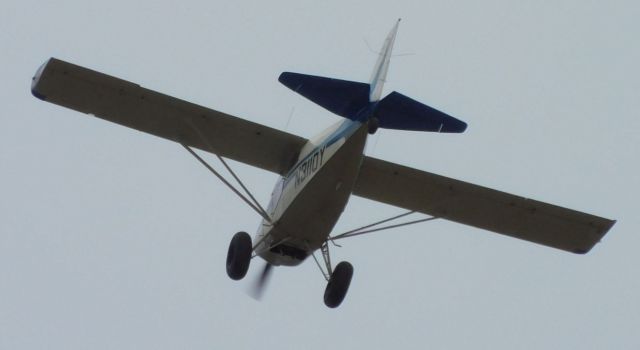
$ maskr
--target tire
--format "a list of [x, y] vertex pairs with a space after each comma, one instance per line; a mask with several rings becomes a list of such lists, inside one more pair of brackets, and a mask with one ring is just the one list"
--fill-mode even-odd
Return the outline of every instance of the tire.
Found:
[[324, 302], [327, 307], [332, 308], [338, 307], [344, 299], [347, 293], [353, 274], [353, 266], [347, 262], [340, 262], [335, 268], [330, 278], [324, 293]]
[[371, 117], [373, 118], [369, 119], [368, 126], [368, 133], [371, 135], [375, 134], [379, 127], [379, 120], [375, 117]]
[[251, 237], [245, 232], [238, 232], [233, 237], [230, 243], [227, 256], [226, 266], [226, 270], [229, 277], [234, 280], [240, 280], [245, 276], [248, 270], [251, 258], [252, 250], [252, 246]]

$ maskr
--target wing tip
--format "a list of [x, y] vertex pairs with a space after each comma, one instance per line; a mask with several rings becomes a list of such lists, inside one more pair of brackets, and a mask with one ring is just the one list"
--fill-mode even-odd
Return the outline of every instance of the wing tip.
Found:
[[46, 95], [39, 91], [40, 82], [42, 77], [43, 73], [48, 66], [50, 62], [55, 59], [52, 57], [48, 59], [38, 68], [38, 69], [32, 79], [31, 88], [31, 92], [33, 96], [39, 99], [44, 101], [47, 99]]
[[587, 247], [581, 247], [572, 249], [571, 252], [577, 254], [583, 255], [588, 253], [594, 248], [596, 244], [600, 243], [602, 239], [610, 230], [617, 222], [617, 220], [604, 219], [602, 225], [597, 232], [598, 236], [599, 236], [597, 240], [591, 245]]
[[587, 254], [591, 249], [592, 247], [587, 249], [581, 248], [577, 248], [571, 251], [571, 252], [576, 254], [583, 255]]
[[44, 95], [38, 92], [36, 89], [32, 88], [31, 90], [31, 94], [35, 97], [43, 101], [46, 101], [47, 99], [48, 98]]

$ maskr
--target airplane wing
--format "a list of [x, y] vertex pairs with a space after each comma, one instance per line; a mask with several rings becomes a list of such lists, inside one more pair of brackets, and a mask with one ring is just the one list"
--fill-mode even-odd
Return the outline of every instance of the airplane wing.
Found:
[[544, 245], [580, 254], [588, 252], [604, 235], [613, 225], [615, 221], [510, 194], [373, 158], [365, 156], [353, 193], [355, 195], [445, 219]]
[[297, 136], [159, 93], [142, 87], [136, 84], [66, 62], [51, 57], [38, 71], [32, 82], [32, 94], [43, 100], [85, 113], [141, 131], [207, 151], [279, 174], [285, 174], [295, 161], [300, 150], [307, 140]]

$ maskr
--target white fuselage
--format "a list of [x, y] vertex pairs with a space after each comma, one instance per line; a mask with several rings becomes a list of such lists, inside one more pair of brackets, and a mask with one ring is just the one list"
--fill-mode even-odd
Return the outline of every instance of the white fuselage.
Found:
[[257, 254], [273, 265], [297, 265], [325, 242], [346, 205], [358, 175], [363, 156], [363, 152], [367, 136], [367, 125], [360, 122], [347, 119], [336, 124], [310, 140], [302, 149], [296, 163], [286, 176], [279, 178], [273, 191], [267, 212], [272, 219], [273, 225], [263, 220], [254, 239]]

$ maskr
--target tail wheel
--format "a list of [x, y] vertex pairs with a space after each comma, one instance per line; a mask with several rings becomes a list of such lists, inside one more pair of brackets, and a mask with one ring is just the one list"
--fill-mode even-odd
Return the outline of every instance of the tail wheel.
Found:
[[324, 301], [326, 306], [330, 308], [336, 308], [341, 304], [345, 297], [349, 287], [353, 274], [353, 266], [348, 262], [340, 262], [335, 268], [330, 278], [324, 293]]
[[251, 258], [252, 246], [251, 237], [245, 232], [238, 232], [233, 237], [230, 243], [227, 256], [226, 266], [226, 270], [229, 277], [234, 280], [240, 280], [245, 276], [248, 270]]
[[372, 135], [378, 130], [379, 126], [379, 121], [376, 117], [372, 117], [374, 118], [369, 119], [368, 126], [368, 133]]

